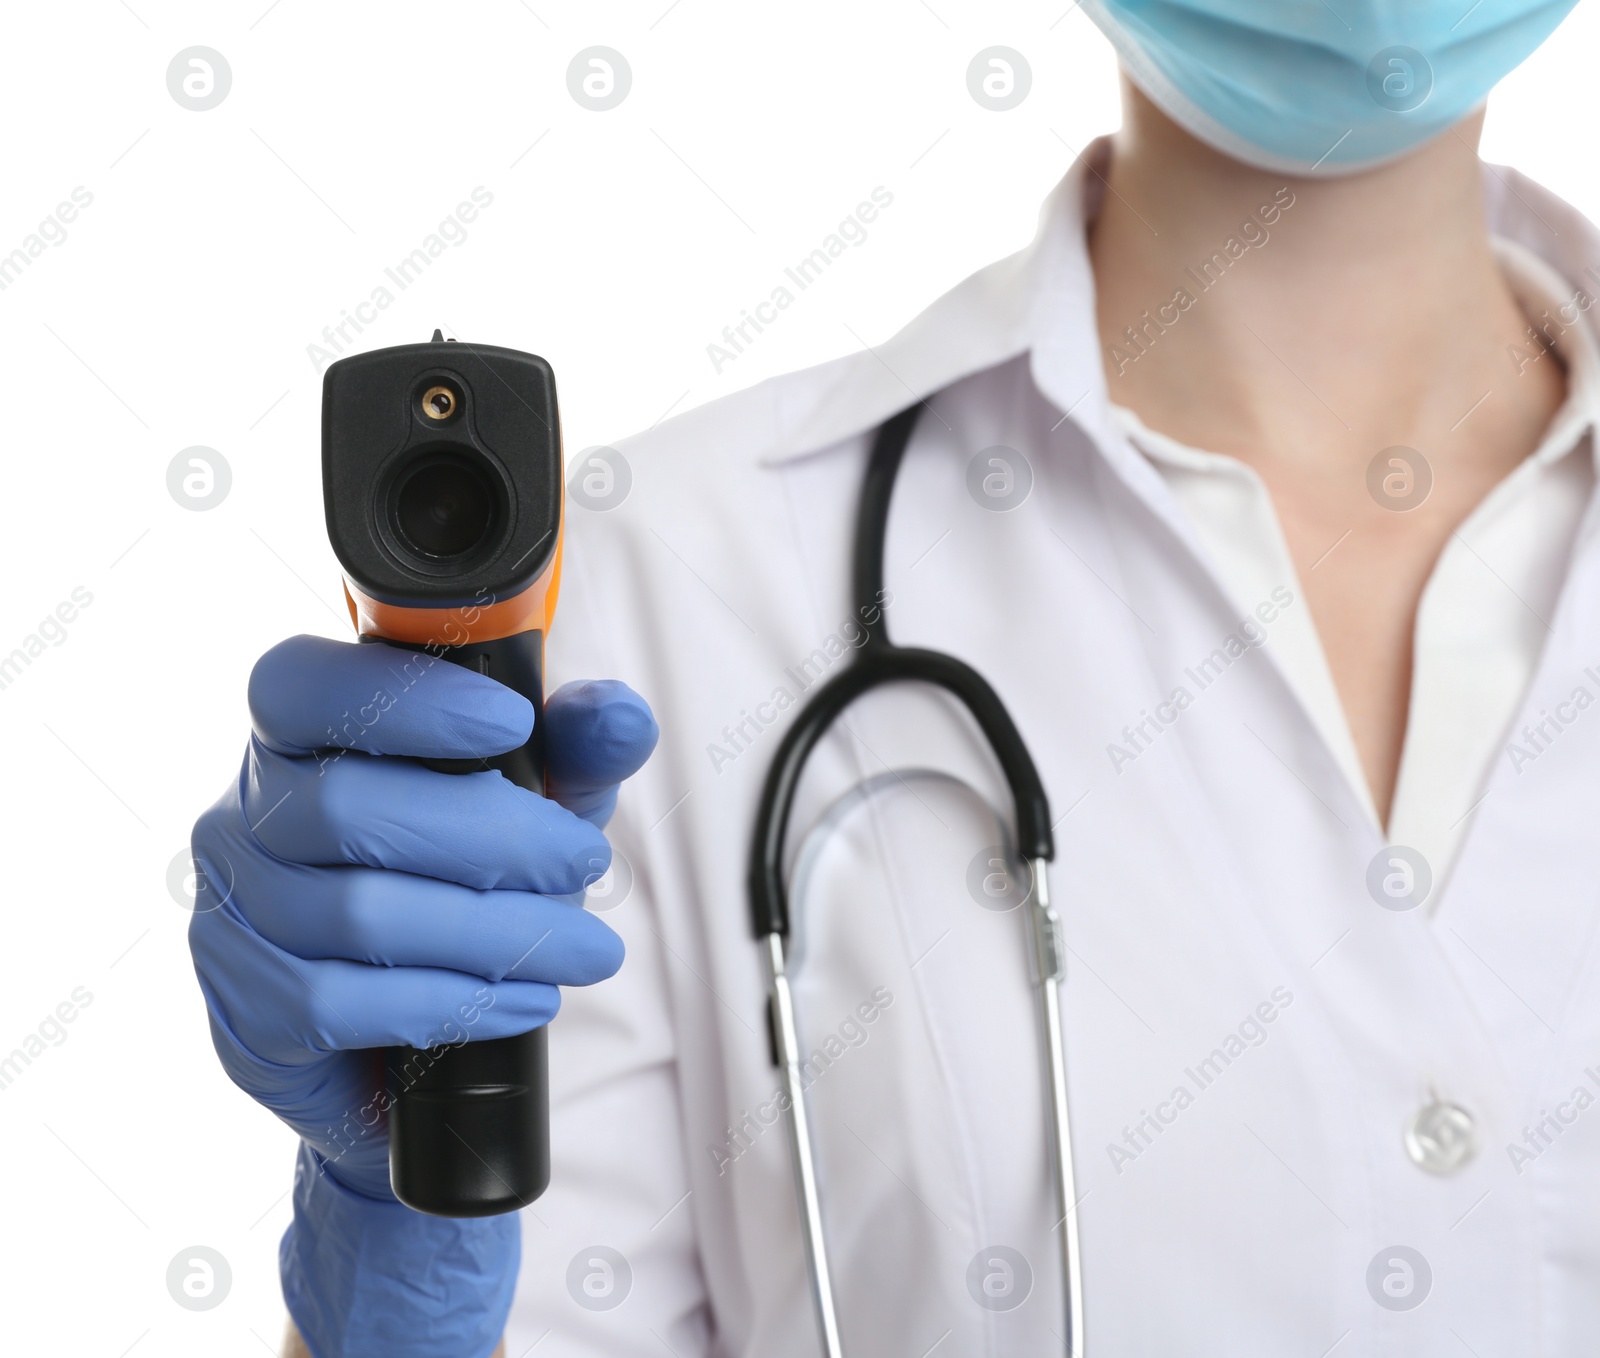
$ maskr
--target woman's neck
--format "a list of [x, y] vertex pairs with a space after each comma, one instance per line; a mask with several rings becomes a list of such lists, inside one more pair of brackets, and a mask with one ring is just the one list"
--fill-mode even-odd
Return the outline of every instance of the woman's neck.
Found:
[[1503, 461], [1506, 469], [1533, 447], [1560, 398], [1564, 383], [1556, 363], [1516, 366], [1507, 347], [1527, 347], [1526, 322], [1498, 268], [1485, 229], [1477, 143], [1481, 113], [1394, 164], [1362, 174], [1331, 179], [1298, 178], [1256, 170], [1198, 143], [1125, 83], [1125, 124], [1115, 138], [1103, 206], [1090, 234], [1099, 327], [1111, 399], [1179, 441], [1253, 461], [1283, 459], [1361, 474], [1376, 451], [1397, 443], [1421, 449], [1437, 470], [1458, 459]]

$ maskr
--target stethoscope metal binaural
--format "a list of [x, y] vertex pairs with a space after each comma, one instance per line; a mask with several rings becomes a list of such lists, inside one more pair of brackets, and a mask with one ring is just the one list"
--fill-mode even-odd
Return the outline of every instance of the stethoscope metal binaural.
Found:
[[1083, 1358], [1083, 1304], [1060, 997], [1065, 970], [1059, 915], [1050, 903], [1047, 870], [1054, 851], [1048, 802], [1031, 755], [998, 695], [976, 670], [950, 654], [892, 644], [880, 606], [888, 512], [898, 470], [917, 418], [917, 405], [890, 418], [877, 431], [862, 488], [853, 547], [852, 598], [868, 634], [854, 661], [810, 698], [786, 733], [767, 774], [759, 807], [749, 869], [749, 889], [754, 930], [767, 964], [773, 1060], [782, 1072], [791, 1152], [807, 1268], [823, 1351], [828, 1358], [842, 1358], [801, 1070], [802, 1057], [786, 963], [790, 924], [783, 861], [787, 823], [806, 759], [836, 717], [860, 695], [890, 682], [911, 681], [937, 685], [962, 702], [980, 726], [1002, 768], [1014, 802], [1018, 846], [1030, 869], [1031, 887], [1027, 900], [1032, 978], [1038, 993], [1047, 1068], [1049, 1116], [1065, 1301], [1067, 1358]]

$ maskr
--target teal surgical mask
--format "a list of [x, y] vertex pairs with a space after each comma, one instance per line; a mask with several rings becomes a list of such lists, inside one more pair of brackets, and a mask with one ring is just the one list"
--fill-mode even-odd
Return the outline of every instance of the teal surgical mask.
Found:
[[1082, 7], [1113, 43], [1131, 79], [1164, 112], [1198, 138], [1245, 163], [1290, 174], [1336, 175], [1365, 169], [1399, 157], [1455, 123], [1479, 105], [1498, 81], [1527, 57], [1557, 26], [1577, 0], [1334, 0], [1082, 0]]

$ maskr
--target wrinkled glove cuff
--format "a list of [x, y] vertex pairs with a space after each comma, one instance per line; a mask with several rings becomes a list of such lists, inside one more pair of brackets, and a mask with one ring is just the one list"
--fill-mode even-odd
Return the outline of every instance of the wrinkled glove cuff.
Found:
[[302, 1142], [295, 1172], [294, 1219], [279, 1245], [280, 1272], [285, 1302], [313, 1358], [488, 1358], [500, 1340], [512, 1300], [520, 1259], [520, 1220], [516, 1213], [477, 1219], [440, 1218], [419, 1213], [398, 1202], [368, 1198], [339, 1184], [325, 1171], [323, 1158]]

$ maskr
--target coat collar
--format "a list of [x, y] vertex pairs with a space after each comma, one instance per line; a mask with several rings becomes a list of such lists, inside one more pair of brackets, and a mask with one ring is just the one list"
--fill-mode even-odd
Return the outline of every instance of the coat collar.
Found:
[[[1036, 236], [1026, 248], [965, 278], [884, 343], [796, 373], [781, 375], [666, 421], [651, 434], [652, 445], [696, 450], [726, 439], [729, 428], [739, 428], [746, 457], [763, 466], [781, 465], [860, 435], [913, 402], [929, 399], [959, 380], [1027, 353], [1035, 383], [1108, 456], [1121, 476], [1160, 498], [1157, 475], [1114, 429], [1095, 325], [1094, 282], [1086, 242], [1086, 225], [1098, 211], [1111, 149], [1110, 137], [1100, 137], [1086, 147], [1042, 204]], [[1600, 232], [1575, 209], [1519, 172], [1484, 162], [1482, 176], [1489, 231], [1521, 245], [1549, 265], [1575, 294], [1600, 299]], [[1593, 335], [1594, 312], [1584, 315]]]

